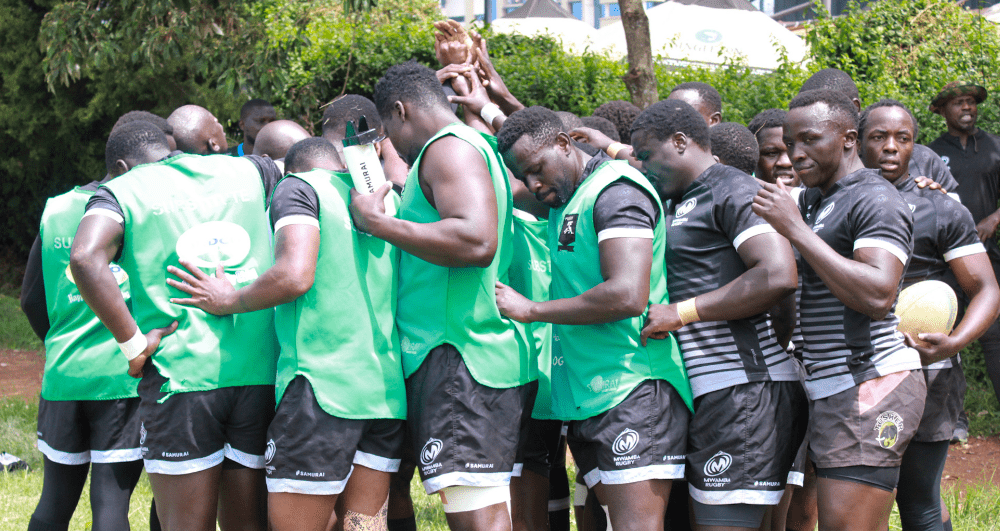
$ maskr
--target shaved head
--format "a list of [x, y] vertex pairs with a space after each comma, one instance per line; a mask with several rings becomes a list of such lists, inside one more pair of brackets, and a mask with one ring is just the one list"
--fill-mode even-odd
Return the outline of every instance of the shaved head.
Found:
[[300, 141], [311, 137], [312, 135], [296, 122], [289, 120], [277, 120], [264, 126], [258, 134], [254, 146], [253, 154], [262, 156], [266, 155], [273, 159], [283, 159], [293, 145]]
[[166, 120], [173, 129], [173, 135], [178, 149], [186, 153], [199, 154], [213, 154], [225, 151], [228, 147], [222, 126], [213, 114], [206, 109], [196, 105], [186, 105], [176, 109]]

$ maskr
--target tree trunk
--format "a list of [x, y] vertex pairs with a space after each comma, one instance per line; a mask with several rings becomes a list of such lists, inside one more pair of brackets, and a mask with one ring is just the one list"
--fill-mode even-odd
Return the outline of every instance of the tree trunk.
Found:
[[642, 0], [618, 0], [626, 41], [629, 69], [623, 80], [631, 95], [632, 102], [640, 108], [645, 108], [659, 100], [656, 80], [653, 67], [650, 34], [648, 18], [645, 13]]

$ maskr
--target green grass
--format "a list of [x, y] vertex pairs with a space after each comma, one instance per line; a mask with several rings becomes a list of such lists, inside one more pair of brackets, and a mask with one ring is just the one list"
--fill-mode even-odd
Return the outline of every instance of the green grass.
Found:
[[32, 330], [25, 316], [21, 310], [19, 301], [17, 297], [5, 294], [0, 294], [0, 348], [10, 349], [41, 350], [44, 346]]
[[962, 365], [967, 381], [967, 389], [965, 399], [965, 407], [970, 423], [970, 435], [974, 436], [983, 435], [992, 435], [1000, 433], [1000, 407], [985, 368], [985, 363], [980, 345], [977, 341], [961, 352]]

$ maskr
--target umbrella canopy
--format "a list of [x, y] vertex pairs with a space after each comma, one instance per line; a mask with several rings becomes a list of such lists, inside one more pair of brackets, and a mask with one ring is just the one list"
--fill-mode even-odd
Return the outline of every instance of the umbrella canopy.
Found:
[[[780, 57], [774, 43], [784, 46], [790, 59], [795, 62], [802, 61], [806, 55], [806, 45], [803, 40], [786, 29], [763, 12], [734, 9], [718, 9], [667, 1], [646, 11], [649, 21], [653, 54], [669, 61], [698, 63], [721, 64], [729, 57], [742, 57], [751, 68], [774, 70], [779, 66]], [[608, 50], [613, 56], [625, 57], [627, 53], [623, 26], [620, 21], [598, 30], [595, 48]]]
[[593, 27], [575, 18], [557, 18], [545, 17], [513, 18], [505, 17], [492, 22], [491, 27], [495, 32], [508, 34], [512, 33], [528, 36], [549, 35], [561, 41], [565, 50], [579, 53], [589, 46], [592, 47], [598, 33]]
[[737, 9], [751, 11], [758, 11], [758, 9], [746, 0], [667, 0], [689, 5], [698, 5], [703, 7], [707, 7], [719, 9]]
[[503, 18], [517, 18], [522, 19], [530, 17], [557, 18], [574, 18], [572, 14], [563, 9], [562, 6], [551, 0], [527, 0], [523, 5], [506, 14]]

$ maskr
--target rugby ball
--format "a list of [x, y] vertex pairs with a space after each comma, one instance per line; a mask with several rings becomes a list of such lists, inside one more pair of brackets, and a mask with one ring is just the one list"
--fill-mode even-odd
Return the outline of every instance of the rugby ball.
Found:
[[916, 283], [901, 291], [898, 298], [895, 313], [899, 319], [897, 329], [901, 332], [907, 333], [916, 341], [919, 333], [940, 333], [949, 334], [954, 326], [958, 311], [958, 303], [956, 295], [950, 286], [944, 282], [933, 280], [928, 280]]

